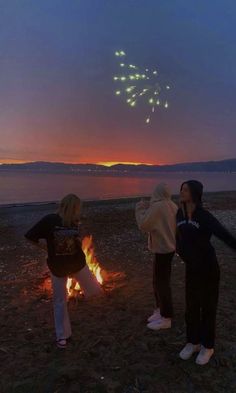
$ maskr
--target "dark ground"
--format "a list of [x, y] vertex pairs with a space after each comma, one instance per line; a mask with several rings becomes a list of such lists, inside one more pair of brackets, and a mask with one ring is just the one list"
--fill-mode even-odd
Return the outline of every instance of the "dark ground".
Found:
[[[236, 254], [221, 243], [215, 240], [222, 272], [220, 301], [217, 323], [217, 342], [215, 355], [208, 366], [202, 367], [195, 365], [194, 358], [185, 363], [178, 358], [178, 353], [185, 342], [184, 313], [184, 266], [178, 258], [174, 259], [172, 280], [175, 311], [173, 329], [155, 333], [146, 328], [146, 319], [154, 309], [151, 278], [152, 258], [146, 247], [146, 239], [137, 229], [134, 218], [134, 202], [129, 200], [91, 203], [84, 206], [83, 233], [93, 235], [99, 262], [107, 271], [124, 272], [127, 276], [119, 280], [114, 288], [105, 298], [91, 301], [78, 301], [70, 300], [69, 305], [73, 331], [73, 340], [64, 352], [55, 348], [50, 285], [46, 290], [49, 275], [44, 261], [46, 256], [24, 241], [23, 234], [32, 224], [44, 215], [55, 210], [55, 205], [0, 208], [0, 250], [1, 254], [0, 267], [0, 319], [1, 327], [0, 362], [1, 368], [0, 393], [164, 393], [236, 393], [236, 263]], [[206, 199], [207, 205], [228, 228], [236, 234], [236, 192], [228, 193], [207, 194]]]

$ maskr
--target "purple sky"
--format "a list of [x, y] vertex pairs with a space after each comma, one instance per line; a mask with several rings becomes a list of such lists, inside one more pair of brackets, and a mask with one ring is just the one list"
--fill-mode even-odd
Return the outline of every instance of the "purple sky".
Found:
[[[233, 0], [210, 1], [180, 0], [174, 1], [158, 0], [94, 0], [78, 1], [56, 0], [27, 1], [5, 0], [0, 5], [0, 162], [34, 161], [97, 162], [116, 161], [158, 163], [193, 161], [232, 158], [236, 158], [236, 113], [235, 109], [236, 61], [236, 26], [235, 22], [236, 4]], [[168, 80], [172, 87], [169, 109], [157, 111], [150, 125], [145, 125], [146, 109], [142, 103], [135, 108], [128, 107], [126, 103], [114, 95], [115, 86], [113, 76], [117, 69], [114, 53], [117, 49], [125, 50], [131, 63], [146, 67], [157, 67], [163, 79]]]

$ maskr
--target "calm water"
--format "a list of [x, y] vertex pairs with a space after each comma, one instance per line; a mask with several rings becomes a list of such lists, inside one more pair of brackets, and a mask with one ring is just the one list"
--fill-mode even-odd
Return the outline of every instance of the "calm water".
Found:
[[178, 192], [180, 184], [185, 180], [190, 178], [194, 178], [203, 182], [206, 191], [219, 191], [236, 190], [236, 173], [231, 174], [219, 173], [163, 173], [149, 177], [142, 176], [132, 177], [124, 176], [120, 177], [110, 176], [89, 176], [81, 175], [59, 174], [19, 173], [10, 173], [2, 172], [0, 175], [0, 204], [53, 201], [58, 200], [67, 193], [76, 193], [83, 199], [106, 199], [110, 198], [149, 195], [156, 184], [161, 181], [168, 182], [174, 194]]

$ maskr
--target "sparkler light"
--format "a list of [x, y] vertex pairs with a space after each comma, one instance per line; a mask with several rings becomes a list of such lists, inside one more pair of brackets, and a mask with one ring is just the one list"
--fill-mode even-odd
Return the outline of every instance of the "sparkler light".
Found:
[[151, 117], [154, 113], [157, 107], [167, 109], [169, 108], [169, 103], [167, 99], [168, 93], [171, 88], [169, 84], [167, 85], [161, 84], [158, 70], [147, 68], [143, 69], [133, 64], [129, 64], [125, 62], [126, 53], [122, 50], [114, 52], [116, 57], [122, 58], [122, 62], [119, 61], [119, 73], [112, 78], [118, 86], [115, 95], [123, 97], [126, 103], [131, 107], [136, 107], [140, 102], [147, 108], [148, 114], [145, 121], [148, 125], [151, 121]]

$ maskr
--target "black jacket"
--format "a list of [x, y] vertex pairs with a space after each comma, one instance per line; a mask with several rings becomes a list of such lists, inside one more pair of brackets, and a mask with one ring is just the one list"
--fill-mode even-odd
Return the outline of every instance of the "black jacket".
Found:
[[191, 221], [186, 217], [182, 209], [179, 209], [177, 213], [177, 252], [185, 263], [186, 262], [188, 268], [194, 271], [205, 270], [218, 263], [217, 262], [215, 250], [210, 241], [212, 234], [226, 243], [227, 245], [236, 250], [236, 240], [220, 223], [209, 211], [205, 210], [202, 206], [198, 206], [194, 211]]
[[61, 217], [57, 214], [49, 214], [44, 217], [25, 234], [26, 238], [37, 243], [41, 239], [45, 239], [47, 242], [48, 255], [47, 262], [49, 268], [53, 275], [60, 277], [68, 276], [81, 270], [86, 264], [86, 260], [79, 239], [78, 227], [67, 228], [63, 226]]

